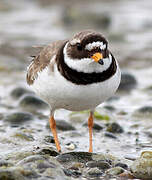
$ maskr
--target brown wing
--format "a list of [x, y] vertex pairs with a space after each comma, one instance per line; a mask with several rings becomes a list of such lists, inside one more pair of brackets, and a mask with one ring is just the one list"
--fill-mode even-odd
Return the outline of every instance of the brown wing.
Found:
[[49, 63], [51, 63], [50, 61], [54, 55], [55, 55], [59, 52], [58, 51], [65, 41], [65, 40], [61, 41], [58, 41], [54, 42], [43, 48], [37, 56], [35, 56], [28, 68], [26, 79], [28, 84], [30, 85], [33, 84], [34, 80], [37, 78], [38, 72], [42, 71]]

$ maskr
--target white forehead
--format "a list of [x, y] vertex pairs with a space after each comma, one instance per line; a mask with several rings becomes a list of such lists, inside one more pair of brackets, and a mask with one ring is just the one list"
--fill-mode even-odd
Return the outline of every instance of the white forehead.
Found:
[[85, 49], [90, 51], [94, 49], [95, 48], [101, 48], [99, 49], [104, 50], [106, 48], [106, 44], [103, 44], [103, 42], [98, 41], [96, 42], [90, 43], [85, 46]]
[[75, 44], [80, 43], [80, 39], [75, 38], [71, 40], [70, 43], [72, 45], [77, 45]]

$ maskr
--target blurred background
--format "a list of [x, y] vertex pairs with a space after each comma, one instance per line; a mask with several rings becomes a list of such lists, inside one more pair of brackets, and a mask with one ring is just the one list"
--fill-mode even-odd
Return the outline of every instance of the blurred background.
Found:
[[33, 49], [30, 46], [37, 45], [45, 45], [55, 40], [69, 38], [76, 32], [86, 29], [93, 29], [102, 33], [108, 38], [111, 50], [120, 63], [122, 67], [129, 68], [145, 68], [152, 64], [151, 56], [152, 54], [151, 47], [152, 49], [152, 11], [151, 13], [152, 5], [151, 0], [146, 0], [142, 1], [136, 0], [93, 0], [95, 1], [87, 0], [81, 1], [69, 0], [25, 0], [1, 0], [0, 5], [0, 71], [7, 70], [25, 70], [29, 57], [32, 53]]
[[[109, 117], [113, 121], [117, 121], [123, 127], [125, 132], [129, 132], [126, 136], [120, 136], [119, 139], [123, 146], [119, 146], [117, 141], [114, 146], [112, 139], [107, 139], [108, 144], [103, 141], [95, 146], [95, 151], [100, 151], [100, 146], [112, 150], [110, 146], [112, 141], [113, 147], [117, 149], [116, 154], [126, 153], [124, 151], [137, 152], [136, 140], [141, 143], [151, 143], [152, 131], [152, 123], [151, 119], [152, 115], [152, 52], [152, 0], [107, 0], [55, 0], [0, 0], [0, 129], [1, 137], [14, 132], [10, 127], [14, 126], [13, 121], [9, 120], [5, 121], [5, 117], [9, 113], [16, 111], [31, 111], [26, 109], [28, 105], [29, 101], [24, 101], [22, 96], [30, 92], [25, 90], [26, 84], [26, 68], [31, 60], [30, 56], [36, 53], [32, 46], [37, 45], [45, 45], [53, 41], [70, 37], [76, 32], [86, 29], [92, 29], [102, 33], [107, 37], [111, 51], [119, 62], [123, 74], [121, 85], [117, 95], [113, 98], [105, 103], [104, 107], [97, 110], [103, 114], [105, 109], [106, 118]], [[44, 129], [42, 133], [42, 139], [45, 135], [44, 134], [48, 117], [49, 109], [47, 113], [35, 114], [37, 120], [30, 124], [28, 128], [37, 128], [37, 135], [32, 136], [39, 136], [39, 130]], [[79, 128], [84, 121], [82, 114], [75, 122]], [[57, 117], [68, 120], [67, 116], [63, 117], [66, 111], [58, 111]], [[82, 141], [79, 141], [78, 149], [87, 150]], [[7, 144], [5, 152], [2, 147], [3, 153], [6, 152], [12, 148], [10, 144]], [[86, 138], [88, 136], [87, 127], [85, 127]], [[139, 151], [148, 146], [140, 146]], [[145, 113], [148, 120], [144, 121], [145, 117], [142, 113]], [[145, 131], [150, 133], [150, 135], [145, 135]], [[98, 136], [102, 137], [99, 133], [96, 137], [98, 140]], [[4, 141], [0, 143], [3, 148]], [[132, 146], [125, 148], [130, 143]], [[23, 89], [16, 89], [19, 87], [23, 87]], [[33, 101], [33, 106], [37, 107]], [[110, 117], [112, 112], [114, 116]], [[84, 119], [87, 120], [87, 115]], [[101, 124], [105, 121], [99, 122]], [[21, 143], [18, 147], [22, 146]]]

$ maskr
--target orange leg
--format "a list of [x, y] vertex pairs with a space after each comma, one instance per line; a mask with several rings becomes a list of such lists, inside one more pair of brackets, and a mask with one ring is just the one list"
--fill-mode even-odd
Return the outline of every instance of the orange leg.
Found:
[[92, 152], [93, 151], [92, 142], [92, 135], [93, 121], [93, 112], [90, 112], [90, 115], [88, 121], [89, 135], [89, 152]]
[[61, 148], [59, 143], [56, 129], [56, 123], [53, 116], [51, 116], [49, 120], [51, 130], [54, 137], [55, 142], [57, 150], [59, 151], [57, 152], [61, 152]]

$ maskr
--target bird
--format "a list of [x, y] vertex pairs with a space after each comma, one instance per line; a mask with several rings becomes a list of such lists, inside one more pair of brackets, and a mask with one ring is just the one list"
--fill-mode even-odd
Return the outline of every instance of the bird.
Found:
[[95, 108], [109, 98], [114, 95], [120, 83], [121, 77], [121, 72], [117, 61], [109, 49], [107, 39], [99, 32], [92, 30], [83, 30], [75, 34], [71, 38], [63, 40], [54, 41], [42, 48], [40, 52], [35, 56], [30, 64], [27, 69], [26, 79], [27, 83], [39, 97], [45, 101], [49, 105], [50, 109], [50, 114], [49, 123], [55, 142], [56, 147], [59, 153], [61, 151], [61, 147], [58, 138], [56, 127], [56, 122], [54, 118], [55, 109], [56, 110], [61, 108], [72, 111], [78, 111], [89, 110], [88, 126], [89, 132], [89, 153], [93, 152], [92, 135]]

